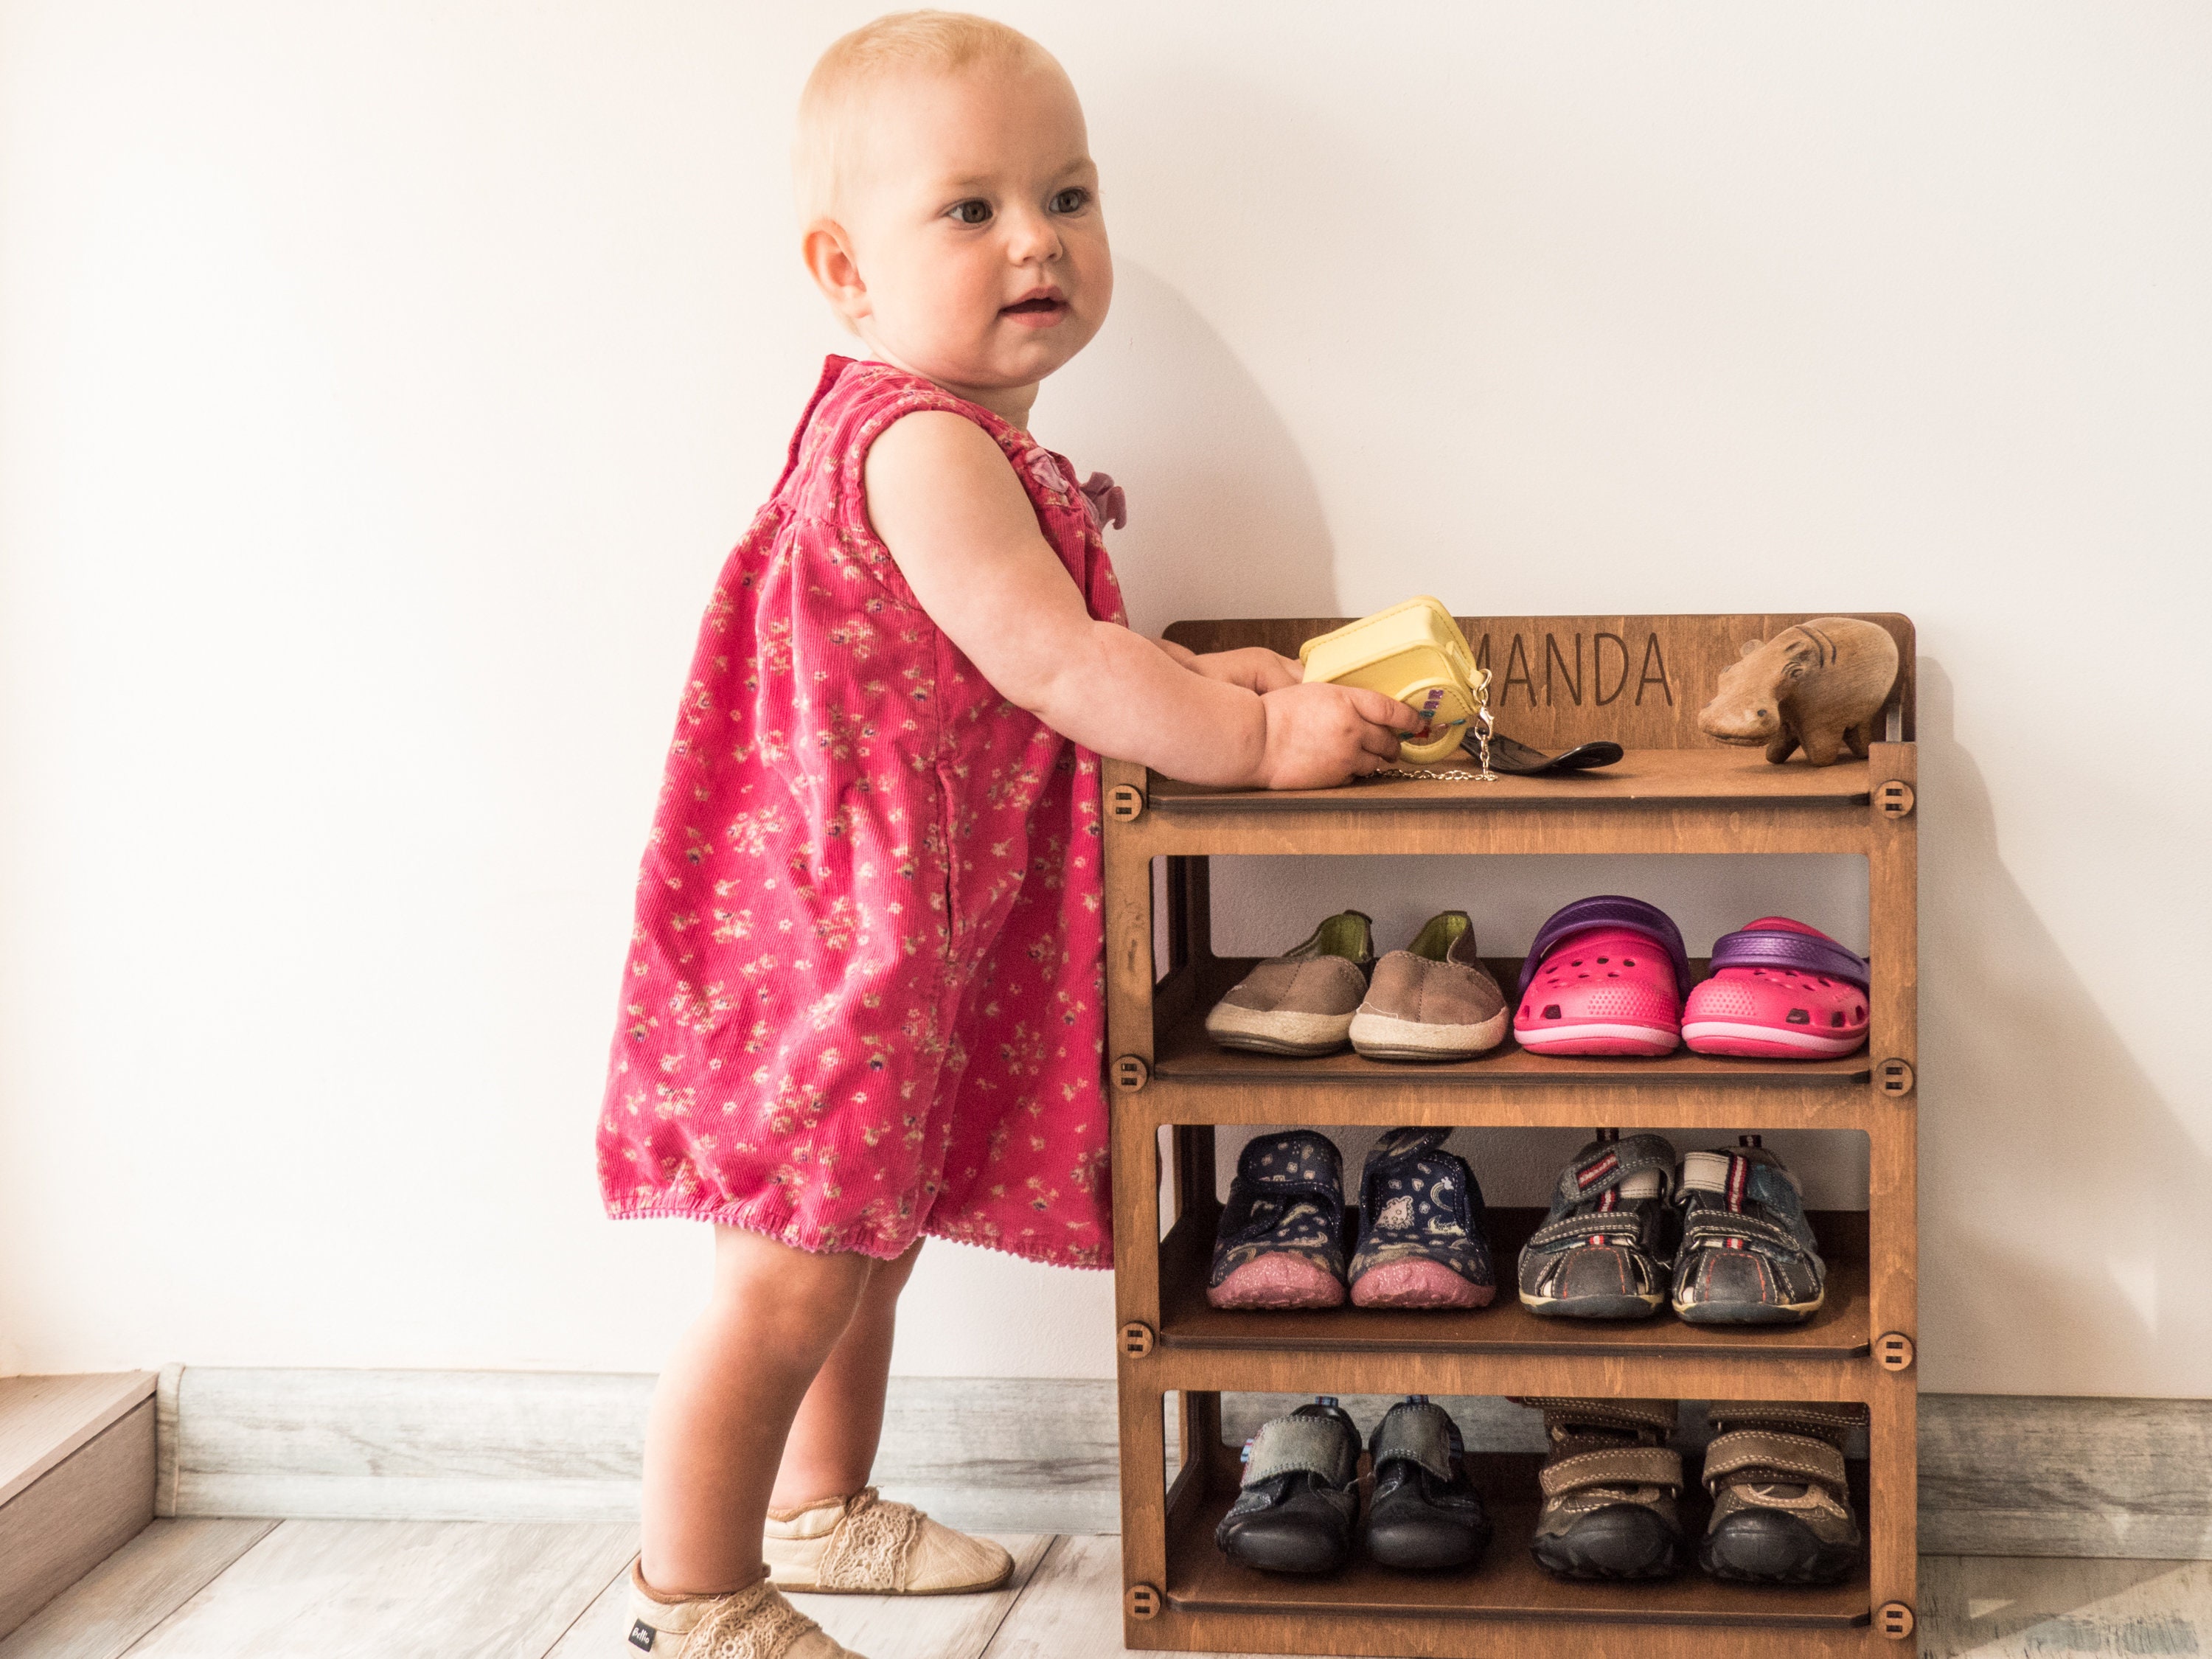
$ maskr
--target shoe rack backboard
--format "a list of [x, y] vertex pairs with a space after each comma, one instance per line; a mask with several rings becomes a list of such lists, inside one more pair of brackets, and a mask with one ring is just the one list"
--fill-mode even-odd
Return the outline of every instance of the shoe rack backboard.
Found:
[[[1492, 672], [1491, 708], [1499, 732], [1547, 752], [1586, 742], [1611, 740], [1630, 749], [1721, 748], [1697, 728], [1697, 714], [1713, 697], [1721, 671], [1738, 659], [1744, 647], [1823, 615], [1853, 616], [1883, 626], [1899, 643], [1899, 679], [1869, 738], [1882, 738], [1888, 708], [1900, 712], [1902, 740], [1914, 740], [1915, 634], [1910, 618], [1896, 613], [1804, 612], [1784, 614], [1456, 617], [1480, 665]], [[1303, 642], [1354, 618], [1231, 618], [1177, 622], [1165, 630], [1169, 640], [1200, 653], [1260, 645], [1295, 659]]]

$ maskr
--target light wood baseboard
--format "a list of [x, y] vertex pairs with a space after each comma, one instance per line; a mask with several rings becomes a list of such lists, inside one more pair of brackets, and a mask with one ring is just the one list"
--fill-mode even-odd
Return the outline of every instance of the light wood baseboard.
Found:
[[[159, 1486], [165, 1514], [356, 1518], [612, 1520], [633, 1517], [651, 1376], [598, 1374], [194, 1369], [164, 1374], [162, 1395], [177, 1430], [164, 1435]], [[1939, 1553], [2212, 1559], [2212, 1401], [1923, 1395], [1920, 1402], [1921, 1547]], [[1118, 1528], [1117, 1433], [1112, 1385], [1102, 1381], [894, 1378], [876, 1479], [885, 1490], [961, 1528], [1001, 1531], [1099, 1533]], [[1500, 1401], [1446, 1401], [1475, 1449], [1539, 1449], [1535, 1414]], [[1257, 1395], [1224, 1401], [1224, 1431], [1237, 1439], [1281, 1403]], [[1684, 1410], [1684, 1441], [1701, 1439], [1696, 1412]], [[1364, 1423], [1383, 1402], [1346, 1401]]]

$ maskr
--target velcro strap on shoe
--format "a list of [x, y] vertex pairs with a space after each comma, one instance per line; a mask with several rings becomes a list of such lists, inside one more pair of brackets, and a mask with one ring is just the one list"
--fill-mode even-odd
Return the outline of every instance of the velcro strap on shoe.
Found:
[[1763, 1427], [1814, 1436], [1838, 1445], [1850, 1431], [1868, 1425], [1869, 1413], [1863, 1402], [1832, 1401], [1790, 1402], [1716, 1401], [1709, 1404], [1705, 1416], [1717, 1435], [1738, 1428]]
[[1618, 1210], [1565, 1217], [1540, 1227], [1528, 1240], [1528, 1248], [1540, 1252], [1552, 1246], [1590, 1237], [1620, 1236], [1633, 1237], [1638, 1234], [1639, 1224], [1632, 1212]]
[[1781, 1225], [1750, 1213], [1709, 1210], [1693, 1211], [1686, 1220], [1681, 1249], [1711, 1248], [1724, 1238], [1734, 1237], [1765, 1245], [1790, 1256], [1804, 1256], [1808, 1251], [1802, 1239]]
[[1421, 1152], [1436, 1151], [1443, 1147], [1452, 1132], [1451, 1127], [1423, 1127], [1417, 1126], [1390, 1129], [1379, 1139], [1368, 1155], [1368, 1168], [1379, 1162], [1389, 1161]]
[[1370, 1448], [1371, 1464], [1378, 1471], [1391, 1460], [1410, 1460], [1443, 1481], [1451, 1480], [1449, 1419], [1443, 1409], [1432, 1404], [1394, 1407], [1379, 1425]]
[[1293, 1473], [1311, 1473], [1336, 1486], [1349, 1482], [1356, 1468], [1355, 1437], [1340, 1423], [1329, 1418], [1292, 1416], [1273, 1419], [1263, 1425], [1255, 1439], [1242, 1484], [1249, 1486]]
[[1662, 1192], [1673, 1188], [1676, 1159], [1674, 1147], [1662, 1137], [1653, 1134], [1638, 1134], [1596, 1147], [1563, 1170], [1557, 1188], [1558, 1199], [1571, 1204], [1594, 1199], [1632, 1175], [1648, 1170], [1660, 1173]]
[[1341, 1157], [1334, 1144], [1316, 1132], [1294, 1131], [1260, 1138], [1248, 1144], [1239, 1158], [1237, 1177], [1249, 1185], [1274, 1194], [1304, 1192], [1333, 1198], [1341, 1193]]
[[1539, 1474], [1540, 1488], [1547, 1499], [1594, 1487], [1632, 1487], [1653, 1486], [1679, 1493], [1683, 1483], [1681, 1460], [1677, 1451], [1663, 1447], [1623, 1447], [1578, 1453], [1546, 1463]]
[[1514, 1396], [1514, 1402], [1543, 1411], [1546, 1429], [1577, 1425], [1631, 1430], [1653, 1429], [1669, 1433], [1677, 1426], [1680, 1402], [1673, 1401], [1529, 1396]]
[[1744, 1429], [1718, 1436], [1709, 1444], [1704, 1462], [1703, 1480], [1707, 1489], [1717, 1492], [1728, 1477], [1753, 1470], [1783, 1480], [1791, 1478], [1822, 1486], [1838, 1495], [1845, 1490], [1845, 1462], [1840, 1451], [1823, 1440], [1765, 1430]]

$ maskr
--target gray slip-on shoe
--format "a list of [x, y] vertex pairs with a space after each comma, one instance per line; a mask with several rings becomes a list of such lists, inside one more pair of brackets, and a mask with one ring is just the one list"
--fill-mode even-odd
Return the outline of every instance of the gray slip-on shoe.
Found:
[[1345, 1045], [1355, 1012], [1366, 992], [1368, 974], [1374, 963], [1371, 920], [1361, 912], [1346, 911], [1324, 920], [1307, 939], [1286, 952], [1258, 963], [1215, 1005], [1204, 1023], [1209, 1037], [1222, 1047], [1304, 1058], [1328, 1054]]
[[1469, 1059], [1496, 1047], [1504, 1037], [1510, 1014], [1496, 980], [1480, 961], [1472, 921], [1465, 912], [1455, 910], [1432, 916], [1407, 949], [1390, 952], [1377, 961], [1365, 994], [1347, 1028], [1356, 1050], [1370, 1059], [1449, 1060]]

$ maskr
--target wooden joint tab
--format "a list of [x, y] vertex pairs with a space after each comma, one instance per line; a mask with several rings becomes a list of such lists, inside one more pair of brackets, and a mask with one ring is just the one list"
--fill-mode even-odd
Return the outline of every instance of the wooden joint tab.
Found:
[[1873, 793], [1874, 807], [1881, 816], [1893, 819], [1902, 819], [1914, 810], [1915, 793], [1911, 784], [1899, 780], [1892, 780], [1878, 785]]
[[1906, 1370], [1914, 1362], [1916, 1349], [1912, 1340], [1903, 1333], [1891, 1332], [1884, 1334], [1876, 1342], [1875, 1349], [1877, 1364], [1884, 1370], [1893, 1373]]
[[1148, 1620], [1157, 1616], [1161, 1609], [1161, 1598], [1158, 1591], [1150, 1584], [1139, 1583], [1129, 1587], [1125, 1593], [1125, 1611], [1128, 1618], [1136, 1620]]
[[1146, 809], [1146, 798], [1142, 790], [1133, 785], [1118, 784], [1106, 791], [1108, 812], [1111, 818], [1119, 822], [1132, 822], [1138, 818]]
[[1133, 1054], [1117, 1057], [1112, 1066], [1112, 1082], [1117, 1091], [1126, 1093], [1133, 1093], [1142, 1090], [1149, 1081], [1149, 1066], [1144, 1059]]
[[1900, 1058], [1889, 1058], [1880, 1062], [1875, 1070], [1878, 1090], [1886, 1096], [1900, 1098], [1912, 1092], [1916, 1085], [1916, 1073], [1911, 1063]]
[[1875, 1622], [1881, 1634], [1893, 1640], [1902, 1640], [1911, 1636], [1915, 1629], [1915, 1615], [1911, 1606], [1899, 1601], [1891, 1601], [1884, 1604], [1876, 1611]]
[[1122, 1326], [1119, 1334], [1120, 1352], [1124, 1358], [1141, 1358], [1149, 1355], [1155, 1344], [1154, 1333], [1147, 1324], [1139, 1321], [1132, 1321]]

